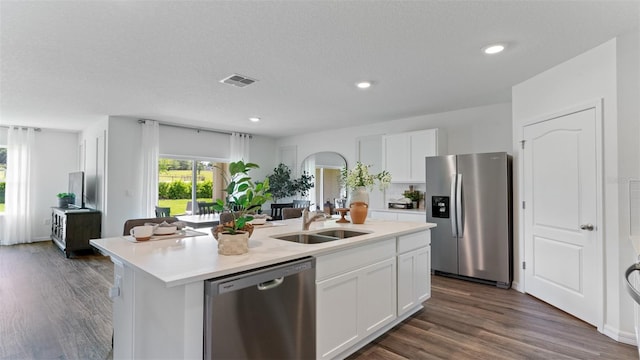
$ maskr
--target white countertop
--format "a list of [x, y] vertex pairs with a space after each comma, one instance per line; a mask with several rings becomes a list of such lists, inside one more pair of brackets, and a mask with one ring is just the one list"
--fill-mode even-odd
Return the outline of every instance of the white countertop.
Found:
[[307, 256], [315, 256], [351, 247], [355, 245], [428, 229], [437, 225], [429, 223], [397, 222], [367, 219], [365, 224], [358, 225], [350, 224], [338, 224], [333, 220], [321, 221], [312, 223], [309, 232], [314, 232], [321, 229], [344, 228], [368, 232], [370, 234], [318, 244], [301, 244], [272, 238], [271, 236], [299, 232], [301, 228], [301, 219], [293, 219], [274, 223], [283, 226], [256, 226], [249, 242], [249, 253], [241, 255], [227, 256], [217, 254], [217, 241], [210, 235], [133, 243], [122, 237], [116, 237], [90, 240], [91, 244], [105, 254], [156, 277], [170, 287], [222, 276]]

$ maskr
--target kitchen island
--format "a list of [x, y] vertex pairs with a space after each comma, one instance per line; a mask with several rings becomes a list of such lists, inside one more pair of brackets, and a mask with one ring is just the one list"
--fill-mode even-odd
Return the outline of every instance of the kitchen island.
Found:
[[256, 228], [249, 242], [249, 252], [243, 255], [233, 256], [218, 255], [216, 241], [210, 234], [199, 236], [135, 243], [121, 237], [90, 240], [91, 244], [110, 257], [114, 264], [114, 288], [110, 291], [113, 298], [114, 359], [127, 358], [203, 358], [204, 281], [310, 256], [316, 259], [316, 311], [317, 325], [316, 337], [317, 359], [341, 358], [355, 351], [422, 308], [421, 303], [430, 296], [430, 230], [435, 224], [370, 220], [361, 225], [339, 224], [332, 220], [313, 223], [309, 232], [335, 228], [356, 230], [368, 233], [360, 236], [317, 244], [302, 244], [276, 239], [272, 236], [300, 232], [301, 219], [293, 219]]

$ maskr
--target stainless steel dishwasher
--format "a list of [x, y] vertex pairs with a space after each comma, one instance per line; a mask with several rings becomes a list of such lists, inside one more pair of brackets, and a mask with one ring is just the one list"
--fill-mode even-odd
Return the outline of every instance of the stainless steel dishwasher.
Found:
[[243, 273], [205, 281], [204, 359], [316, 359], [315, 281], [315, 258], [304, 258]]

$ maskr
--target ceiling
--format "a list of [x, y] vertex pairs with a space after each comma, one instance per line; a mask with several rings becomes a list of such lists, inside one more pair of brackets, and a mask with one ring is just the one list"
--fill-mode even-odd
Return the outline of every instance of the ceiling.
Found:
[[[625, 32], [639, 28], [640, 1], [221, 1], [1, 1], [0, 6], [0, 123], [78, 131], [109, 115], [151, 119], [205, 128], [245, 132], [275, 137], [370, 123], [510, 101], [512, 86]], [[218, 81], [235, 73], [259, 80], [244, 89], [223, 84]], [[480, 49], [493, 42], [507, 42], [507, 51], [488, 57]], [[374, 80], [374, 87], [361, 91], [353, 85], [360, 80]], [[263, 119], [257, 123], [247, 121], [252, 115]]]

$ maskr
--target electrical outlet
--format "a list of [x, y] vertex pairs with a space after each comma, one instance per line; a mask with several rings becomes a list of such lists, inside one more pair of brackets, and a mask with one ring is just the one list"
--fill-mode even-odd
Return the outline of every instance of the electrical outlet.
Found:
[[43, 220], [43, 224], [45, 225], [49, 225], [51, 224], [51, 220], [50, 218], [46, 218]]

